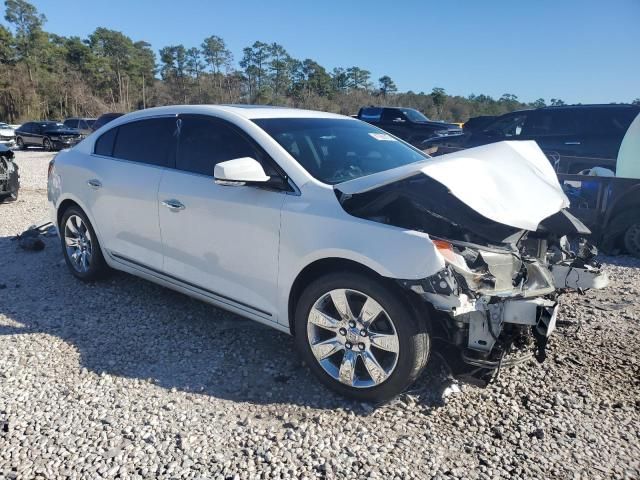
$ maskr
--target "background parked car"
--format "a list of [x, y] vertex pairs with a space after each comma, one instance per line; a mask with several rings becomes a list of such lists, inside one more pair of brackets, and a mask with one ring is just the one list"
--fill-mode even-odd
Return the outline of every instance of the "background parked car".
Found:
[[63, 124], [66, 128], [70, 128], [77, 129], [83, 134], [88, 135], [93, 131], [92, 127], [96, 119], [94, 118], [85, 118], [74, 117], [64, 120]]
[[461, 135], [463, 132], [459, 125], [435, 121], [431, 121], [419, 111], [411, 108], [391, 107], [372, 107], [362, 107], [356, 117], [360, 120], [365, 121], [382, 129], [411, 144], [417, 146], [429, 138], [454, 135]]
[[16, 144], [20, 149], [24, 149], [30, 146], [36, 146], [41, 147], [48, 151], [61, 149], [71, 147], [79, 142], [84, 137], [79, 130], [67, 128], [61, 123], [53, 121], [35, 121], [23, 124], [16, 132]]
[[92, 131], [96, 131], [104, 125], [117, 118], [123, 115], [123, 113], [106, 113], [97, 118], [98, 119], [93, 123], [92, 127]]
[[0, 122], [0, 145], [4, 145], [10, 147], [15, 144], [15, 130], [9, 125], [5, 123]]
[[505, 140], [535, 140], [540, 147], [555, 164], [557, 171], [563, 173], [577, 173], [583, 170], [599, 166], [615, 170], [616, 160], [622, 139], [632, 121], [640, 112], [640, 105], [581, 105], [550, 107], [512, 112], [498, 117], [480, 130], [465, 130], [464, 135], [450, 138], [436, 138], [425, 141], [420, 147], [424, 149], [438, 147], [436, 155]]

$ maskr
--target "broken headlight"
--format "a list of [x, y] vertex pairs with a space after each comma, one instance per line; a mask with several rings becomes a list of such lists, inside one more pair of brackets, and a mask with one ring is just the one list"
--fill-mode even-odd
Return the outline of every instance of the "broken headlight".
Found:
[[547, 293], [554, 290], [551, 274], [547, 269], [535, 260], [523, 259], [513, 252], [484, 249], [475, 245], [460, 245], [441, 240], [432, 240], [435, 246], [453, 272], [462, 288], [468, 293], [495, 296], [512, 296], [521, 294], [525, 296]]

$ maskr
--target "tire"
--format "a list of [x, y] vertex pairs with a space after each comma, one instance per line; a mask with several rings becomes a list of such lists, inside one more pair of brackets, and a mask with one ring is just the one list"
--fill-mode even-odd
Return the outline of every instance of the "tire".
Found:
[[19, 150], [26, 150], [27, 148], [22, 138], [20, 137], [19, 136], [16, 140], [16, 144]]
[[70, 206], [63, 214], [59, 227], [61, 243], [65, 262], [74, 276], [84, 281], [94, 281], [104, 277], [108, 273], [109, 269], [104, 259], [96, 233], [84, 212], [78, 206]]
[[623, 238], [625, 250], [630, 254], [636, 257], [640, 258], [640, 221], [630, 225], [626, 230]]
[[[419, 319], [408, 301], [391, 289], [380, 280], [362, 274], [341, 272], [323, 276], [310, 283], [300, 295], [295, 312], [295, 327], [296, 345], [312, 371], [324, 385], [344, 396], [361, 401], [380, 402], [386, 401], [398, 395], [417, 379], [427, 363], [430, 351], [430, 340], [428, 319]], [[344, 298], [347, 302], [349, 314], [344, 306]]]
[[43, 140], [43, 149], [46, 151], [52, 151], [53, 149], [52, 143], [50, 139], [47, 137], [46, 136]]

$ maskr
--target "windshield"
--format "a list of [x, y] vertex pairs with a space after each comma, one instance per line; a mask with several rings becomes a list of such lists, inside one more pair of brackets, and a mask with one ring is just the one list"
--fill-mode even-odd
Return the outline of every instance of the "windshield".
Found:
[[425, 154], [396, 139], [387, 133], [369, 124], [355, 120], [319, 118], [273, 118], [271, 119], [257, 119], [253, 121], [269, 134], [307, 170], [316, 179], [331, 185], [423, 160], [429, 157]]
[[401, 110], [409, 119], [410, 120], [414, 122], [425, 122], [429, 121], [429, 119], [419, 111], [412, 109], [401, 109]]
[[8, 124], [0, 122], [0, 128], [4, 129], [9, 128], [11, 127]]

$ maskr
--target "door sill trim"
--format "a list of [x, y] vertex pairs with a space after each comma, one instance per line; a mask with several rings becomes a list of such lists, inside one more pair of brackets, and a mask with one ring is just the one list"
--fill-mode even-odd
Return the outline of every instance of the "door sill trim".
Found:
[[193, 283], [163, 272], [111, 251], [108, 251], [109, 255], [119, 262], [126, 262], [135, 268], [143, 271], [164, 281], [186, 289], [195, 290], [199, 290], [195, 293], [206, 296], [219, 303], [225, 304], [238, 309], [246, 311], [254, 315], [258, 315], [267, 319], [273, 321], [272, 314], [268, 312], [239, 301]]

